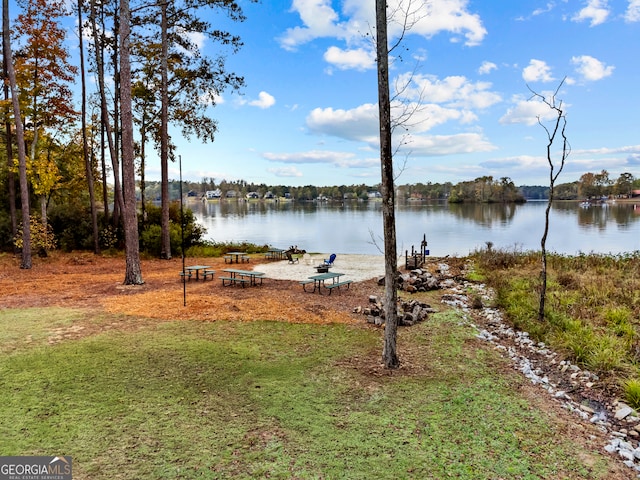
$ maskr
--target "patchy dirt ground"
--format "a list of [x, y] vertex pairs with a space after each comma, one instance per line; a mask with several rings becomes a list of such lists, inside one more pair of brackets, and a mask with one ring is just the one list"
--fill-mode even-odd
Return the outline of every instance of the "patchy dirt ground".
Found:
[[[189, 280], [183, 285], [179, 276], [182, 266], [182, 259], [142, 261], [143, 286], [123, 286], [125, 264], [124, 259], [103, 257], [88, 253], [66, 254], [55, 254], [48, 258], [34, 260], [32, 270], [19, 269], [19, 259], [12, 256], [0, 257], [0, 308], [30, 306], [62, 306], [76, 308], [103, 309], [109, 312], [161, 320], [195, 319], [208, 321], [227, 319], [246, 321], [265, 319], [302, 323], [349, 323], [363, 320], [351, 313], [354, 307], [361, 304], [372, 293], [382, 292], [374, 280], [354, 283], [349, 290], [322, 295], [304, 292], [298, 281], [266, 278], [261, 286], [244, 288], [232, 286], [223, 287], [218, 278], [201, 281]], [[209, 265], [218, 272], [230, 266], [221, 259], [190, 258], [187, 263]], [[262, 259], [254, 257], [249, 265], [245, 264], [242, 268], [256, 269]], [[309, 275], [315, 273], [311, 268]]]
[[[362, 315], [353, 314], [354, 307], [366, 305], [371, 294], [382, 295], [383, 291], [375, 279], [354, 283], [349, 290], [337, 291], [330, 296], [304, 292], [297, 280], [279, 280], [267, 278], [259, 287], [223, 287], [217, 276], [213, 280], [187, 281], [184, 288], [179, 276], [183, 260], [142, 260], [143, 286], [123, 286], [125, 263], [122, 257], [102, 257], [88, 253], [54, 254], [48, 258], [34, 258], [32, 270], [19, 269], [19, 258], [10, 255], [0, 256], [0, 308], [61, 306], [80, 309], [100, 315], [103, 311], [115, 314], [117, 319], [108, 323], [87, 321], [86, 325], [77, 325], [58, 333], [56, 341], [83, 337], [108, 329], [131, 330], [162, 321], [189, 320], [215, 321], [220, 320], [252, 321], [265, 319], [301, 323], [347, 323], [369, 328]], [[601, 451], [607, 440], [607, 435], [588, 423], [581, 422], [524, 378], [512, 387], [529, 401], [532, 406], [553, 416], [558, 426], [557, 434], [575, 439], [577, 453], [586, 466], [593, 461], [591, 451]], [[341, 367], [357, 369], [373, 378], [389, 375], [412, 375], [424, 373], [426, 366], [421, 360], [423, 352], [405, 349], [401, 351], [402, 367], [394, 371], [385, 370], [380, 363], [380, 352], [372, 352], [369, 358], [356, 358], [345, 360]], [[612, 457], [610, 479], [636, 478], [631, 470]], [[189, 258], [187, 264], [206, 264], [219, 272], [227, 266], [222, 259]], [[459, 276], [462, 263], [459, 259], [447, 259], [452, 278]], [[470, 341], [469, 348], [488, 348], [485, 342]], [[264, 260], [256, 256], [246, 268], [256, 268]], [[399, 330], [399, 344], [403, 336], [412, 334], [409, 326]], [[437, 260], [433, 259], [430, 268], [437, 268]], [[506, 371], [509, 367], [496, 365]]]

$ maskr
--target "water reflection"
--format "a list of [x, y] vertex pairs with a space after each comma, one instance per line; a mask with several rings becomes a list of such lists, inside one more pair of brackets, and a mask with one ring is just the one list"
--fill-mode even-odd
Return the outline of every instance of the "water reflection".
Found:
[[[198, 220], [207, 230], [207, 239], [220, 242], [245, 241], [282, 247], [297, 245], [309, 251], [372, 254], [380, 254], [383, 247], [381, 201], [364, 202], [352, 201], [341, 203], [312, 203], [221, 200], [222, 201], [189, 204]], [[396, 231], [399, 253], [419, 243], [425, 234], [433, 255], [465, 255], [490, 241], [498, 248], [517, 247], [524, 250], [538, 250], [544, 225], [545, 202], [529, 202], [523, 205], [481, 204], [412, 203], [396, 206]], [[583, 208], [572, 202], [560, 202], [552, 206], [548, 250], [573, 255], [580, 252], [621, 253], [640, 249], [640, 205], [634, 209], [634, 204], [621, 204]]]
[[515, 204], [450, 204], [449, 211], [453, 214], [461, 218], [471, 220], [480, 225], [490, 227], [497, 224], [503, 226], [512, 222], [517, 208], [521, 205]]
[[618, 228], [628, 229], [631, 224], [640, 220], [640, 201], [638, 204], [628, 203], [607, 203], [590, 205], [586, 207], [582, 207], [573, 202], [560, 202], [553, 205], [554, 209], [568, 217], [572, 217], [577, 215], [578, 223], [582, 228], [591, 229], [604, 230], [613, 223]]

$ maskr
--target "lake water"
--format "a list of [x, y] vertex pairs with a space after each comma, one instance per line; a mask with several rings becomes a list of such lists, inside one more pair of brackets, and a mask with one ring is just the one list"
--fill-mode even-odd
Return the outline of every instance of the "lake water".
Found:
[[[221, 200], [213, 202], [189, 204], [199, 223], [207, 229], [206, 239], [218, 242], [247, 242], [285, 248], [295, 245], [310, 252], [378, 255], [383, 251], [381, 202], [310, 203]], [[396, 229], [398, 253], [402, 254], [413, 246], [418, 248], [425, 234], [431, 256], [459, 255], [463, 256], [492, 242], [495, 248], [527, 250], [540, 250], [540, 240], [543, 232], [546, 203], [533, 201], [522, 205], [475, 204], [451, 205], [444, 203], [398, 205], [396, 209]], [[637, 204], [621, 203], [610, 205], [583, 207], [574, 202], [555, 203], [551, 211], [547, 250], [572, 255], [580, 253], [622, 253], [640, 250], [640, 199]]]

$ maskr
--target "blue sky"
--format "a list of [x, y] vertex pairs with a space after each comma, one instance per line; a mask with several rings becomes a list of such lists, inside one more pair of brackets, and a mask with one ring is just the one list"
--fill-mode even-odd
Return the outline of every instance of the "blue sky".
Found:
[[[396, 155], [396, 183], [459, 182], [487, 175], [510, 178], [518, 185], [548, 185], [549, 170], [546, 155], [547, 135], [537, 121], [551, 112], [546, 106], [532, 99], [531, 91], [550, 96], [565, 78], [556, 98], [562, 100], [567, 116], [567, 134], [572, 151], [559, 183], [577, 180], [582, 173], [608, 170], [613, 180], [626, 171], [640, 178], [640, 110], [638, 49], [640, 45], [640, 0], [471, 1], [463, 0], [412, 0], [417, 19], [402, 44], [391, 56], [390, 85], [406, 85], [405, 79], [413, 74], [413, 83], [403, 91], [405, 104], [420, 105], [395, 140], [404, 143]], [[197, 181], [205, 177], [270, 184], [301, 185], [374, 185], [380, 182], [377, 106], [377, 74], [371, 33], [375, 24], [375, 0], [263, 0], [258, 5], [240, 0], [248, 20], [242, 23], [220, 25], [242, 36], [244, 45], [240, 52], [227, 58], [228, 69], [246, 77], [242, 95], [223, 93], [210, 114], [220, 123], [215, 143], [181, 140], [176, 130], [172, 132], [182, 159], [183, 178]], [[390, 18], [389, 35], [392, 44], [399, 33], [398, 16]], [[149, 166], [146, 178], [159, 180], [159, 167]], [[171, 165], [171, 177], [178, 179], [178, 164]], [[212, 46], [203, 41], [202, 48], [206, 54]], [[390, 0], [391, 8], [401, 0]]]

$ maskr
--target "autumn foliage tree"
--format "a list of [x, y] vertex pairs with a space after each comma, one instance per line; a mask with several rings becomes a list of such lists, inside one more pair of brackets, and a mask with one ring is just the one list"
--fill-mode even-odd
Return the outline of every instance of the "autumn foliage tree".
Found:
[[74, 122], [77, 114], [73, 107], [73, 96], [70, 86], [77, 73], [77, 68], [69, 62], [69, 53], [64, 45], [66, 33], [58, 21], [67, 15], [64, 2], [60, 0], [26, 0], [22, 6], [24, 10], [17, 18], [15, 31], [23, 46], [15, 52], [16, 79], [19, 90], [19, 98], [25, 126], [25, 140], [29, 142], [27, 170], [34, 193], [38, 195], [40, 200], [42, 222], [46, 225], [46, 215], [47, 198], [60, 178], [54, 156], [47, 149], [47, 145], [52, 145], [45, 132], [50, 131], [53, 136], [64, 132], [64, 128]]

